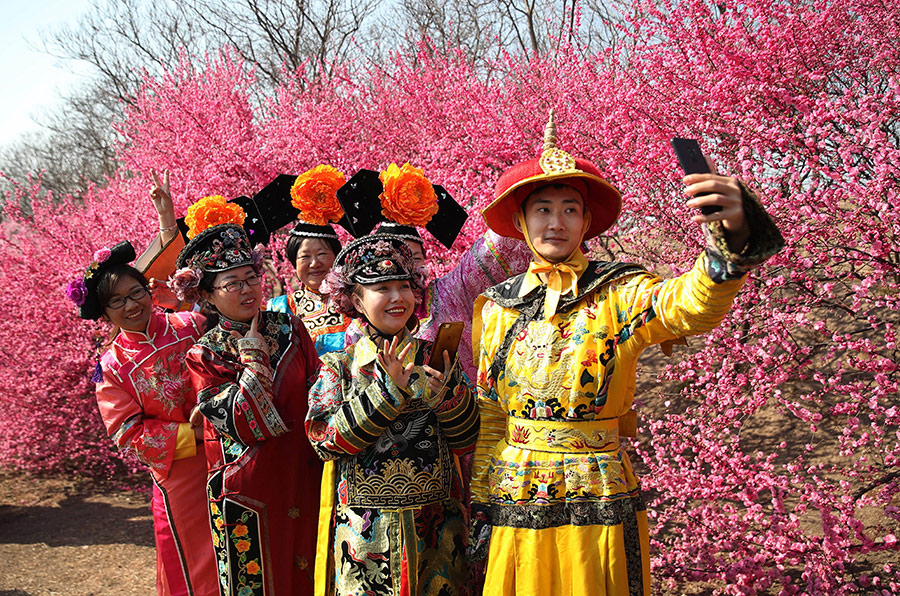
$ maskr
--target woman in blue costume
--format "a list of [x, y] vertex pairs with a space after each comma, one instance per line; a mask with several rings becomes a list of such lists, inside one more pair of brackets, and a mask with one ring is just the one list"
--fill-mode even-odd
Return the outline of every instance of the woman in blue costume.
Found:
[[341, 249], [339, 237], [329, 222], [336, 222], [344, 215], [336, 196], [336, 191], [344, 182], [344, 176], [331, 166], [320, 165], [299, 176], [291, 189], [292, 204], [300, 211], [300, 220], [291, 231], [284, 253], [288, 261], [294, 265], [300, 288], [267, 301], [266, 310], [293, 314], [301, 319], [314, 342], [318, 355], [344, 349], [344, 334], [351, 320], [335, 310], [327, 296], [320, 293], [321, 284]]

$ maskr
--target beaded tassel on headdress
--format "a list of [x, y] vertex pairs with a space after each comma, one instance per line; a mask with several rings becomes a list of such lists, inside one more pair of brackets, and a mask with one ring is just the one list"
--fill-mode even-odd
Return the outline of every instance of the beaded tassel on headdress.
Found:
[[95, 346], [94, 350], [96, 359], [96, 364], [90, 380], [94, 383], [100, 383], [103, 379], [103, 373], [101, 363], [101, 357], [100, 357], [102, 346], [102, 340], [99, 336], [95, 336]]

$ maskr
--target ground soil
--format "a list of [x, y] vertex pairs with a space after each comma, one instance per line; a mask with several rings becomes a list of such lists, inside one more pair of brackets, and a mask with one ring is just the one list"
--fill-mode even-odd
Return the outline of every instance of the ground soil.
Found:
[[124, 490], [109, 483], [57, 477], [37, 478], [25, 474], [0, 471], [0, 596], [46, 596], [53, 595], [76, 596], [149, 596], [155, 594], [155, 555], [148, 493]]

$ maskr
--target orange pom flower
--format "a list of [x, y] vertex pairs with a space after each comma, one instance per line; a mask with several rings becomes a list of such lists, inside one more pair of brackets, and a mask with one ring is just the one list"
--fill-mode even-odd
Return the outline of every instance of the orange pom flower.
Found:
[[345, 182], [345, 175], [330, 165], [319, 165], [297, 177], [290, 191], [293, 206], [300, 211], [299, 219], [314, 225], [327, 225], [329, 221], [336, 222], [342, 217], [343, 211], [337, 198], [337, 191]]
[[222, 196], [216, 195], [202, 198], [188, 208], [185, 221], [189, 228], [187, 235], [189, 239], [203, 231], [215, 225], [230, 223], [242, 225], [246, 217], [244, 210], [238, 204], [228, 203]]
[[403, 225], [425, 226], [438, 210], [437, 196], [430, 181], [425, 177], [422, 169], [416, 168], [407, 163], [400, 167], [393, 163], [379, 175], [385, 191], [379, 196], [382, 207], [382, 214], [391, 221]]

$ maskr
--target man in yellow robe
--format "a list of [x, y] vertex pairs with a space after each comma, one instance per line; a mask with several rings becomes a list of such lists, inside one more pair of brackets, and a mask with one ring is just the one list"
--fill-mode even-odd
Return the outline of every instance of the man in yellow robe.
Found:
[[719, 206], [721, 211], [692, 218], [704, 226], [709, 243], [689, 272], [666, 281], [633, 264], [588, 262], [581, 250], [582, 242], [613, 226], [621, 210], [621, 197], [589, 161], [574, 158], [555, 146], [555, 127], [550, 117], [542, 157], [514, 165], [498, 180], [496, 200], [483, 211], [488, 226], [500, 235], [525, 239], [534, 256], [527, 272], [487, 290], [474, 305], [473, 344], [478, 367], [477, 390], [481, 424], [473, 468], [470, 552], [475, 559], [487, 557], [485, 596], [649, 595], [649, 531], [638, 480], [618, 437], [634, 425], [632, 407], [637, 359], [645, 347], [712, 330], [727, 313], [749, 270], [782, 248], [781, 235], [754, 195], [738, 180], [709, 173], [685, 177], [690, 207]]

